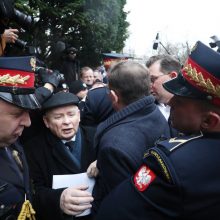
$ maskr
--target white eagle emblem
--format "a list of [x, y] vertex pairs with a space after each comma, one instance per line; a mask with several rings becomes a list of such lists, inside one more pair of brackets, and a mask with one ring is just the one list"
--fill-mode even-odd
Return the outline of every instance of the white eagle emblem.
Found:
[[136, 178], [136, 182], [140, 187], [141, 188], [146, 185], [148, 185], [151, 181], [151, 176], [149, 175], [150, 171], [151, 170], [147, 169], [144, 165], [144, 167], [142, 167], [138, 174]]
[[139, 191], [144, 191], [150, 184], [155, 178], [156, 176], [153, 171], [148, 168], [147, 166], [143, 165], [138, 171], [135, 175], [134, 177], [134, 181], [135, 185]]

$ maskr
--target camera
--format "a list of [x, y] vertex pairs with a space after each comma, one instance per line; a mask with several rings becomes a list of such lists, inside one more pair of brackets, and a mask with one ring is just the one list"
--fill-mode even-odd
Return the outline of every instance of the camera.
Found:
[[27, 30], [31, 30], [29, 29], [36, 23], [32, 16], [24, 14], [24, 13], [15, 8], [14, 7], [14, 1], [12, 0], [1, 0], [0, 3], [0, 19], [2, 19], [9, 22], [12, 21], [16, 22], [18, 24], [23, 28]]
[[28, 42], [24, 41], [20, 39], [17, 39], [14, 44], [14, 45], [24, 51], [26, 54], [31, 55], [37, 55], [41, 53], [40, 49], [39, 47], [29, 46], [28, 47]]
[[27, 46], [27, 42], [20, 39], [17, 39], [14, 44], [18, 47], [22, 49], [25, 49]]
[[[4, 30], [9, 28], [9, 23], [12, 21], [16, 22], [22, 29], [29, 31], [33, 28], [36, 23], [36, 21], [33, 17], [22, 12], [15, 8], [14, 7], [14, 0], [1, 0], [0, 3], [0, 33], [4, 33]], [[22, 50], [26, 54], [31, 55], [35, 55], [39, 53], [40, 53], [39, 48], [32, 46], [28, 46], [28, 44], [27, 42], [20, 39], [17, 39], [13, 45]], [[10, 51], [7, 52], [10, 53]]]
[[34, 18], [29, 15], [23, 14], [25, 13], [18, 11], [20, 10], [14, 9], [14, 13], [13, 20], [23, 28], [26, 30], [30, 30], [31, 28], [35, 23]]
[[[27, 15], [23, 13], [16, 9], [14, 9], [14, 11], [13, 20], [23, 28], [26, 30], [30, 30], [36, 22], [34, 20], [30, 15]], [[39, 52], [37, 48], [32, 46], [28, 46], [28, 42], [24, 41], [20, 39], [17, 39], [14, 44], [14, 45], [23, 50], [28, 54], [33, 55], [38, 53]]]

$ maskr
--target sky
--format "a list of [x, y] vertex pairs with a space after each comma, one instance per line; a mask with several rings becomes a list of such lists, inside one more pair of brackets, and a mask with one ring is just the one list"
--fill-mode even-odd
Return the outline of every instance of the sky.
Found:
[[151, 56], [156, 51], [153, 51], [152, 46], [157, 33], [159, 33], [159, 39], [164, 45], [166, 42], [177, 43], [183, 43], [188, 42], [190, 46], [193, 46], [196, 41], [199, 40], [208, 45], [212, 40], [209, 38], [214, 35], [219, 36], [220, 40], [220, 11], [218, 0], [176, 0], [128, 0], [124, 10], [130, 12], [127, 16], [127, 20], [130, 24], [128, 31], [130, 36], [127, 40], [123, 53], [133, 53], [137, 56]]

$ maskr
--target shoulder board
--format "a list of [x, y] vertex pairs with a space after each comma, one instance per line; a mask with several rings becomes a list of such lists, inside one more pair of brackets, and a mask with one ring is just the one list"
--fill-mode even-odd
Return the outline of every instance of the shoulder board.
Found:
[[104, 86], [100, 86], [102, 87], [98, 87], [90, 88], [89, 91], [99, 90], [101, 88], [107, 88]]
[[157, 144], [158, 147], [162, 146], [166, 148], [169, 152], [171, 152], [175, 150], [181, 146], [185, 145], [184, 144], [196, 139], [203, 137], [203, 135], [201, 132], [199, 135], [195, 135], [179, 137], [172, 138], [168, 140], [162, 141]]

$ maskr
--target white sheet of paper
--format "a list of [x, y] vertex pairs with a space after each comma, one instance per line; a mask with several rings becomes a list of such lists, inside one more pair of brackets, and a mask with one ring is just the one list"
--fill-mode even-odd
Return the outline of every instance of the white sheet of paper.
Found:
[[[69, 187], [77, 187], [83, 185], [87, 185], [89, 188], [86, 190], [89, 191], [91, 194], [95, 183], [95, 179], [93, 178], [89, 178], [86, 173], [81, 173], [79, 174], [59, 175], [53, 175], [53, 181], [52, 188], [55, 189]], [[87, 209], [82, 213], [81, 214], [76, 216], [76, 217], [83, 216], [87, 215], [91, 213], [91, 209]]]

